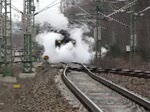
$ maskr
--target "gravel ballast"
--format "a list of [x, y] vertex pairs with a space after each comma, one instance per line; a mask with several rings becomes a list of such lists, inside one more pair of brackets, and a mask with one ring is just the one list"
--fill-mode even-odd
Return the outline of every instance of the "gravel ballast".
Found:
[[[0, 88], [2, 87], [5, 87], [1, 89], [0, 90], [1, 91], [5, 89], [6, 90], [0, 93], [0, 112], [75, 112], [78, 110], [75, 108], [73, 108], [73, 106], [69, 104], [64, 96], [63, 97], [61, 93], [58, 89], [57, 85], [55, 81], [55, 76], [60, 75], [60, 69], [56, 68], [52, 68], [50, 67], [47, 69], [43, 68], [43, 66], [39, 66], [36, 71], [37, 73], [35, 77], [34, 78], [22, 79], [21, 79], [17, 77], [18, 83], [21, 84], [21, 88], [19, 89], [14, 89], [12, 88], [12, 84], [5, 84], [1, 83]], [[8, 85], [6, 86], [1, 86], [3, 85]]]

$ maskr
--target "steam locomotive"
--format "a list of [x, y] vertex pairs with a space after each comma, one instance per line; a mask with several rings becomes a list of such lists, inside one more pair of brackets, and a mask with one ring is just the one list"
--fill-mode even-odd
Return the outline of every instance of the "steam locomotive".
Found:
[[75, 46], [76, 45], [76, 41], [75, 40], [70, 38], [70, 34], [65, 30], [61, 30], [59, 31], [53, 30], [53, 32], [59, 33], [65, 38], [58, 40], [56, 40], [55, 43], [55, 47], [61, 47], [61, 45], [63, 45], [69, 42], [73, 42], [71, 43]]

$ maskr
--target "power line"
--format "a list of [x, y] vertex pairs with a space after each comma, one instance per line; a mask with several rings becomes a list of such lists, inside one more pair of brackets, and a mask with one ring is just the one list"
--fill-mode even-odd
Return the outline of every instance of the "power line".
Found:
[[18, 12], [19, 13], [23, 14], [23, 12], [21, 11], [16, 7], [12, 4], [11, 3], [11, 8]]
[[[108, 16], [100, 12], [100, 14], [104, 16], [105, 17], [109, 18], [114, 21], [127, 27], [130, 27], [124, 23], [120, 22], [120, 21], [115, 19], [111, 17], [106, 17]], [[90, 15], [92, 17], [94, 16], [92, 15], [86, 11], [77, 4], [75, 4], [75, 5], [88, 15]]]
[[[105, 29], [108, 29], [103, 26], [101, 26], [101, 28], [107, 30]], [[89, 21], [91, 21], [89, 19], [84, 16], [85, 19]], [[96, 22], [92, 21], [90, 22], [94, 23]]]
[[117, 10], [112, 6], [113, 5], [109, 3], [109, 5], [108, 3], [109, 7], [113, 10]]
[[58, 0], [56, 0], [51, 3], [47, 5], [47, 6], [40, 10], [41, 11], [42, 11], [47, 8], [51, 5], [52, 5]]
[[121, 22], [118, 20], [111, 17], [108, 17], [106, 16], [108, 15], [106, 15], [103, 13], [99, 12], [104, 18], [107, 17], [107, 18], [111, 19], [111, 21], [114, 21], [124, 26], [128, 27], [130, 26], [126, 24], [122, 22]]
[[19, 1], [15, 0], [12, 0], [12, 2], [24, 3], [22, 2], [24, 1], [17, 0]]
[[[57, 3], [55, 3], [57, 0], [51, 3], [41, 10], [35, 13], [34, 16], [42, 12], [48, 10], [50, 8], [60, 3], [62, 3], [64, 0], [62, 0], [61, 2], [57, 2]], [[24, 13], [14, 6], [13, 4], [12, 7], [16, 11], [23, 14]], [[54, 4], [55, 3], [55, 4]]]
[[[76, 2], [75, 4], [76, 6], [88, 15], [92, 17], [94, 16], [92, 15], [79, 6]], [[93, 22], [91, 23], [96, 23], [90, 20], [86, 17], [84, 15], [84, 18], [88, 21]], [[102, 26], [100, 26], [104, 29], [108, 29], [106, 28]]]
[[139, 12], [140, 13], [142, 13], [148, 10], [149, 8], [150, 10], [150, 6], [148, 6], [148, 7]]
[[[78, 22], [84, 25], [87, 25], [83, 22], [82, 22], [79, 20], [74, 19], [74, 21], [77, 21]], [[76, 22], [74, 22], [73, 22], [71, 19], [70, 22], [74, 23]]]
[[92, 16], [94, 15], [92, 15], [79, 6], [79, 5], [75, 3], [76, 6], [88, 15]]
[[108, 15], [105, 17], [109, 17], [122, 11], [123, 10], [124, 10], [131, 7], [131, 6], [136, 5], [134, 4], [138, 1], [136, 0], [126, 5], [119, 9]]
[[52, 7], [57, 5], [58, 4], [62, 3], [64, 0], [60, 1], [62, 2], [58, 2], [54, 4], [54, 2], [52, 5], [52, 3], [47, 6], [41, 10], [35, 13], [34, 16], [42, 12], [47, 10]]
[[112, 10], [116, 10], [120, 8], [111, 3], [108, 3], [108, 5]]

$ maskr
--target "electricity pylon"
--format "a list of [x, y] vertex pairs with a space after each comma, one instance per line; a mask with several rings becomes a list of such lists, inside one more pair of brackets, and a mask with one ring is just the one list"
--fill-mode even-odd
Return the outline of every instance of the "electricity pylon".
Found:
[[[131, 68], [134, 58], [135, 54], [136, 40], [136, 17], [134, 13], [135, 13], [135, 7], [133, 6], [131, 6], [130, 11], [130, 68]], [[133, 2], [133, 0], [130, 0], [130, 2]]]
[[33, 20], [34, 17], [33, 17], [35, 9], [34, 2], [34, 0], [24, 0], [24, 12], [22, 16], [23, 16], [22, 18], [23, 23], [24, 39], [24, 47], [23, 52], [24, 50], [23, 57], [23, 62], [24, 60], [23, 67], [23, 72], [26, 73], [31, 73], [32, 71], [33, 66], [32, 64], [33, 60], [32, 56], [33, 46], [33, 40], [32, 42], [33, 36], [32, 34], [33, 30], [33, 26], [34, 20], [33, 22], [34, 18]]
[[0, 0], [0, 73], [2, 73], [1, 66], [3, 62], [2, 53], [2, 43], [3, 33], [2, 35], [3, 31], [2, 33], [3, 29], [2, 31], [3, 26], [2, 28], [3, 24], [3, 21], [2, 23], [3, 18], [2, 13], [2, 0]]
[[0, 60], [1, 68], [1, 72], [4, 77], [7, 76], [13, 76], [12, 63], [12, 30], [11, 25], [12, 27], [11, 18], [11, 0], [0, 0], [0, 48], [1, 46], [0, 53]]
[[96, 31], [95, 40], [96, 44], [95, 49], [96, 47], [96, 52], [95, 57], [97, 61], [98, 56], [99, 56], [101, 60], [101, 34], [102, 30], [101, 25], [101, 20], [104, 18], [100, 17], [100, 11], [102, 14], [103, 8], [103, 0], [102, 1], [100, 0], [96, 0], [95, 4], [96, 18], [96, 29], [95, 33]]

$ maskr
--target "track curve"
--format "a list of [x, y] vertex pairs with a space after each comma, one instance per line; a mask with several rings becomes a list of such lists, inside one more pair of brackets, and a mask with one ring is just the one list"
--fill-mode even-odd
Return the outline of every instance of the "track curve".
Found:
[[[142, 103], [143, 105], [140, 106], [134, 103], [135, 102], [139, 104], [137, 101], [131, 102], [133, 101], [125, 100], [127, 99], [123, 97], [117, 93], [109, 89], [107, 88], [110, 87], [111, 87], [112, 90], [112, 83], [111, 85], [107, 85], [107, 87], [104, 87], [104, 85], [100, 84], [100, 86], [96, 86], [94, 85], [99, 85], [97, 81], [94, 80], [94, 79], [89, 79], [91, 78], [90, 74], [94, 74], [83, 65], [82, 66], [76, 63], [72, 64], [67, 64], [67, 65], [64, 70], [62, 77], [62, 78], [65, 83], [71, 90], [84, 104], [88, 109], [89, 110], [95, 112], [121, 112], [119, 111], [126, 112], [147, 112], [144, 108], [148, 109], [149, 110], [150, 110], [149, 106], [144, 106], [150, 104], [148, 101], [146, 104]], [[93, 88], [95, 88], [98, 90], [86, 90], [87, 86], [84, 85], [86, 85], [88, 80], [89, 80], [89, 86], [93, 85]], [[71, 70], [78, 71], [74, 73]], [[111, 103], [115, 102], [117, 105]], [[98, 79], [100, 78], [96, 77], [95, 79]], [[99, 88], [103, 88], [104, 89], [99, 89]], [[77, 78], [78, 76], [78, 79], [74, 79]], [[87, 78], [86, 80], [83, 79]], [[83, 72], [87, 71], [86, 72], [86, 73]], [[88, 75], [86, 74], [87, 72], [88, 74]], [[91, 80], [92, 80], [94, 81], [92, 82]], [[121, 102], [122, 99], [122, 104]], [[126, 96], [125, 94], [124, 96]], [[104, 100], [104, 104], [103, 102]], [[141, 107], [145, 107], [143, 108]], [[85, 81], [85, 84], [84, 82]], [[81, 82], [83, 83], [80, 83]], [[126, 95], [126, 92], [125, 93]], [[111, 94], [112, 93], [114, 94]], [[116, 95], [117, 94], [117, 97]], [[132, 109], [129, 109], [130, 108]]]

